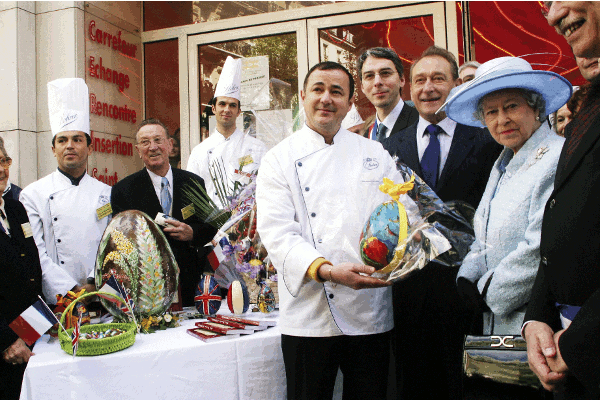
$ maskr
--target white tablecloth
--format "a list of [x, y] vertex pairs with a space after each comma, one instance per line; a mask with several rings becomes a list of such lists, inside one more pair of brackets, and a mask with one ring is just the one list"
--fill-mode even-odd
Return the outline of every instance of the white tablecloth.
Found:
[[[57, 339], [49, 342], [46, 334], [37, 343], [25, 372], [20, 399], [48, 400], [53, 399], [101, 400], [110, 399], [216, 399], [286, 399], [286, 381], [278, 326], [249, 335], [244, 335], [212, 343], [206, 343], [185, 333], [199, 320], [182, 321], [182, 326], [150, 334], [138, 334], [133, 346], [115, 353], [92, 357], [71, 357], [61, 349]], [[251, 318], [277, 319], [276, 312], [268, 315], [258, 313], [246, 314]]]

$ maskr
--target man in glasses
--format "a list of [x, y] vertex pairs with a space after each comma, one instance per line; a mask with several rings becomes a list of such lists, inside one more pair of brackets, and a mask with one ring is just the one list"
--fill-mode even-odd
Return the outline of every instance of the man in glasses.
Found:
[[[31, 234], [31, 230], [27, 214], [22, 204], [10, 197], [4, 198], [0, 195], [0, 264], [2, 268], [2, 277], [6, 284], [0, 285], [0, 339], [0, 351], [2, 356], [0, 360], [0, 382], [1, 391], [0, 398], [14, 400], [19, 399], [22, 379], [28, 360], [33, 354], [27, 345], [8, 325], [37, 300], [37, 296], [42, 294], [42, 275], [38, 253], [35, 242]], [[4, 191], [8, 182], [8, 168], [11, 162], [6, 156], [3, 144], [0, 138], [0, 193]]]
[[[554, 190], [547, 202], [543, 219], [540, 245], [541, 261], [524, 321], [523, 333], [527, 341], [529, 364], [546, 389], [554, 391], [557, 399], [600, 399], [600, 282], [600, 236], [597, 229], [600, 224], [600, 209], [597, 204], [600, 187], [600, 170], [598, 163], [600, 156], [600, 83], [593, 78], [587, 99], [575, 118], [566, 128], [570, 131], [557, 166]], [[543, 12], [547, 20], [572, 48], [575, 56], [581, 58], [600, 58], [600, 2], [544, 2]]]
[[403, 73], [403, 65], [397, 54], [390, 48], [377, 47], [366, 50], [358, 59], [357, 66], [362, 91], [376, 109], [376, 118], [373, 126], [369, 131], [369, 138], [380, 141], [411, 125], [418, 120], [419, 115], [416, 109], [404, 103], [401, 97], [401, 91], [405, 84], [405, 79]]
[[175, 219], [166, 219], [167, 226], [164, 231], [180, 269], [181, 300], [183, 306], [194, 306], [194, 291], [203, 269], [205, 257], [199, 258], [197, 250], [212, 239], [217, 230], [202, 222], [194, 213], [183, 194], [184, 186], [189, 185], [193, 188], [192, 180], [204, 187], [203, 179], [192, 173], [169, 166], [169, 157], [172, 147], [172, 140], [169, 136], [167, 128], [159, 119], [147, 119], [141, 122], [136, 137], [136, 148], [145, 168], [123, 179], [112, 188], [111, 203], [115, 215], [122, 211], [134, 209], [144, 212], [153, 218], [160, 212]]
[[66, 78], [48, 82], [48, 98], [51, 128], [53, 133], [52, 150], [58, 164], [56, 171], [24, 188], [20, 196], [21, 201], [27, 211], [31, 225], [28, 234], [34, 237], [38, 250], [43, 273], [43, 294], [50, 303], [56, 303], [56, 295], [65, 295], [71, 290], [77, 292], [84, 288], [88, 292], [95, 290], [94, 274], [97, 250], [103, 233], [109, 221], [110, 211], [110, 187], [86, 174], [88, 158], [92, 151], [89, 120], [89, 98], [87, 84], [80, 78]]
[[0, 163], [5, 171], [7, 181], [6, 182], [6, 186], [3, 191], [1, 196], [4, 198], [8, 198], [16, 200], [19, 200], [19, 196], [22, 190], [20, 187], [10, 182], [9, 177], [9, 168], [12, 164], [12, 159], [8, 155], [4, 146], [3, 140], [0, 136]]

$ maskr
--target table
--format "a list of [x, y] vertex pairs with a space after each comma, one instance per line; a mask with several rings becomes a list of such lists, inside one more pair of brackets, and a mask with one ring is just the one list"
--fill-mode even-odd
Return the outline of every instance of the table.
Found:
[[[134, 345], [119, 352], [93, 357], [72, 357], [61, 349], [57, 339], [50, 342], [47, 334], [37, 341], [25, 373], [21, 393], [21, 400], [30, 399], [84, 399], [88, 400], [131, 399], [286, 399], [286, 380], [281, 348], [280, 333], [277, 326], [253, 334], [230, 338], [212, 343], [204, 342], [187, 334], [186, 329], [193, 328], [196, 320], [182, 321], [182, 326], [148, 334], [138, 334]], [[251, 318], [277, 319], [279, 314], [275, 312], [270, 314], [248, 313], [244, 316]]]

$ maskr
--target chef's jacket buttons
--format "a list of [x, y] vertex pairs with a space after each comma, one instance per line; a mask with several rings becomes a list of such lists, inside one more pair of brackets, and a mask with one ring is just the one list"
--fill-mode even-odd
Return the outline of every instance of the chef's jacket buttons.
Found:
[[299, 162], [296, 164], [300, 167], [303, 165], [301, 164], [303, 163]]
[[314, 213], [311, 213], [311, 217], [316, 217], [316, 213], [312, 212]]
[[322, 243], [324, 241], [322, 239], [318, 239], [318, 243]]
[[308, 192], [310, 190], [309, 187], [305, 187], [305, 191]]
[[57, 239], [57, 242], [60, 243], [61, 243], [61, 239]]
[[554, 207], [556, 202], [555, 199], [552, 199], [549, 204], [549, 207], [552, 208]]
[[53, 196], [50, 196], [50, 200], [53, 200]]
[[61, 261], [61, 264], [64, 264], [64, 261]]
[[334, 298], [334, 294], [329, 294], [329, 298], [332, 299]]
[[212, 154], [212, 151], [208, 151], [208, 154]]
[[57, 218], [55, 216], [54, 221], [57, 221]]

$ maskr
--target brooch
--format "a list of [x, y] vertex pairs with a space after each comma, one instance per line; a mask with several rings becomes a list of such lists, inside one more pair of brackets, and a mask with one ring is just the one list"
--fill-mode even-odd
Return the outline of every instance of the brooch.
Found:
[[548, 147], [546, 146], [538, 149], [536, 154], [535, 158], [539, 160], [540, 159], [542, 158], [545, 153], [549, 151]]

